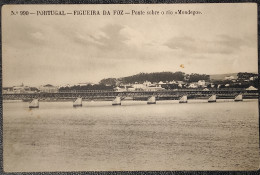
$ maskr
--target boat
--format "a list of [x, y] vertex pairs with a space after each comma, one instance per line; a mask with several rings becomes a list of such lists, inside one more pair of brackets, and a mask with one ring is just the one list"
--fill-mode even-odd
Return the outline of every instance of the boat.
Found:
[[73, 103], [73, 107], [81, 107], [82, 105], [82, 97], [81, 99], [80, 97], [76, 99]]
[[147, 104], [156, 104], [156, 100], [155, 96], [153, 96], [149, 98], [147, 102]]
[[235, 102], [242, 101], [243, 101], [243, 96], [244, 95], [240, 94], [236, 96], [234, 100]]
[[184, 97], [183, 95], [179, 101], [179, 103], [187, 103], [188, 101], [187, 100], [187, 96], [185, 94]]
[[208, 100], [208, 102], [216, 102], [216, 95], [212, 95]]
[[121, 98], [118, 96], [112, 101], [112, 105], [121, 105]]
[[29, 108], [39, 108], [39, 103], [38, 99], [33, 99], [29, 104]]

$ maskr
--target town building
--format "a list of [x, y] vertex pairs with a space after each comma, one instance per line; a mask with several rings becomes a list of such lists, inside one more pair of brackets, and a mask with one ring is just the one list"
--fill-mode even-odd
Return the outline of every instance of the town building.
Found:
[[5, 94], [12, 94], [13, 92], [13, 87], [3, 87], [2, 89], [2, 93]]
[[16, 93], [22, 93], [29, 92], [30, 91], [30, 87], [28, 86], [24, 86], [23, 84], [19, 86], [14, 86], [13, 88], [13, 92]]
[[27, 86], [24, 86], [22, 83], [21, 85], [10, 87], [3, 87], [3, 94], [7, 94], [20, 93], [34, 93], [38, 91], [38, 89], [36, 88], [31, 87]]
[[57, 93], [59, 88], [56, 86], [50, 85], [52, 84], [49, 84], [45, 85], [39, 87], [40, 92], [47, 93]]
[[153, 84], [149, 81], [145, 81], [143, 84], [146, 86], [151, 86]]
[[187, 87], [190, 88], [198, 88], [198, 84], [196, 83], [189, 83], [191, 84]]
[[201, 87], [205, 87], [206, 85], [206, 84], [205, 80], [199, 80], [198, 82], [198, 86]]

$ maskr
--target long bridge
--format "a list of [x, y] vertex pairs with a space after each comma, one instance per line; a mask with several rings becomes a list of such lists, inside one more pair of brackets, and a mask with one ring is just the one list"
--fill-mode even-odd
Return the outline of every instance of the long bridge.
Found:
[[156, 97], [156, 100], [174, 99], [178, 99], [185, 95], [190, 99], [198, 99], [207, 98], [214, 94], [219, 99], [229, 98], [232, 99], [239, 94], [243, 94], [243, 98], [258, 98], [258, 90], [253, 90], [249, 91], [244, 89], [236, 88], [227, 88], [223, 89], [211, 89], [207, 90], [199, 89], [185, 89], [171, 90], [149, 91], [125, 91], [121, 92], [117, 91], [93, 90], [77, 91], [62, 91], [54, 93], [13, 93], [3, 94], [3, 100], [30, 100], [36, 98], [40, 100], [66, 100], [75, 99], [79, 97], [85, 100], [110, 100], [115, 98], [119, 96], [121, 99], [130, 98], [134, 100], [147, 100], [149, 97], [154, 96]]

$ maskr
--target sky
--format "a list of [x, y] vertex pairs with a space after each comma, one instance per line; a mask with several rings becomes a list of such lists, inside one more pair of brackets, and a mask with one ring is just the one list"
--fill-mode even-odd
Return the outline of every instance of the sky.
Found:
[[[13, 86], [21, 84], [36, 86], [47, 84], [59, 85], [83, 83], [89, 82], [98, 83], [101, 79], [112, 77], [116, 78], [133, 75], [141, 72], [145, 72], [182, 71], [188, 73], [220, 74], [242, 72], [258, 72], [257, 47], [257, 5], [252, 3], [245, 3], [241, 4], [200, 4], [146, 5], [47, 5], [43, 6], [37, 5], [5, 6], [2, 11], [2, 40], [3, 86]], [[115, 10], [115, 8], [129, 12], [142, 10], [146, 11], [155, 10], [161, 11], [194, 10], [199, 11], [203, 14], [197, 15], [144, 15], [76, 16], [72, 15], [60, 16], [40, 16], [32, 15], [26, 16], [10, 15], [11, 11], [22, 10], [33, 12], [37, 10], [63, 10], [70, 13], [76, 10]]]

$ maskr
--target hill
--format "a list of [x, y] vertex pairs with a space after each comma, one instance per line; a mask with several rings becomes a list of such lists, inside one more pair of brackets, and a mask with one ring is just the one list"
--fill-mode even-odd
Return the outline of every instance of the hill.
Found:
[[229, 76], [233, 76], [236, 80], [237, 78], [237, 73], [230, 73], [226, 74], [216, 74], [210, 75], [210, 80], [224, 80], [225, 78], [225, 77]]
[[196, 82], [200, 80], [204, 80], [208, 81], [210, 77], [208, 76], [210, 75], [193, 73], [191, 74], [186, 74], [183, 72], [177, 71], [179, 72], [161, 72], [145, 73], [141, 73], [134, 75], [125, 77], [117, 78], [106, 78], [101, 80], [100, 83], [101, 84], [110, 85], [114, 86], [114, 85], [118, 84], [118, 82], [125, 84], [129, 84], [142, 83], [146, 81], [154, 82], [158, 82], [157, 83], [161, 81], [165, 82], [168, 81], [181, 81]]

